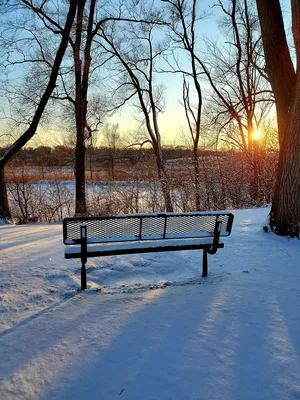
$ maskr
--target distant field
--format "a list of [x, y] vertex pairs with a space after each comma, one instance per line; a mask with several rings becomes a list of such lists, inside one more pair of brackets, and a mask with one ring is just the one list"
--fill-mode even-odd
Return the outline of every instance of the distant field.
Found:
[[[6, 171], [6, 177], [8, 182], [13, 182], [19, 180], [24, 180], [28, 182], [51, 181], [64, 181], [75, 180], [75, 172], [73, 168], [67, 167], [51, 167], [29, 166], [23, 167], [8, 167]], [[112, 180], [110, 170], [97, 167], [91, 171], [90, 169], [86, 170], [86, 179], [93, 181], [108, 181]], [[114, 176], [114, 180], [130, 181], [136, 173], [134, 170], [120, 165], [115, 171]]]

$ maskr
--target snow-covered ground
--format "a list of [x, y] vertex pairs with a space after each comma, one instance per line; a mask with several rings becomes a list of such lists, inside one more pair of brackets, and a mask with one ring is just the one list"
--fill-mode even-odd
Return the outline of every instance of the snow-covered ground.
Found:
[[91, 289], [82, 294], [79, 290], [79, 261], [63, 259], [62, 229], [61, 224], [17, 226], [0, 226], [0, 399], [73, 399], [186, 400], [190, 399], [211, 400], [221, 399], [239, 400], [300, 399], [300, 242], [262, 233], [262, 226], [269, 208], [236, 211], [232, 235], [224, 240], [225, 248], [209, 258], [209, 278], [201, 278], [202, 251], [191, 251], [88, 259], [88, 283]]

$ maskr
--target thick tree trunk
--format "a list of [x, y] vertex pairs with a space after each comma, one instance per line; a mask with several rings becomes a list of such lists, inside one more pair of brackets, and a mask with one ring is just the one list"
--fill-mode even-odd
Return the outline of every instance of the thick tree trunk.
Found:
[[172, 212], [174, 211], [173, 207], [173, 203], [172, 201], [170, 184], [168, 175], [166, 170], [165, 165], [160, 148], [158, 147], [157, 147], [153, 149], [155, 152], [157, 165], [158, 175], [160, 182], [165, 204], [165, 208], [167, 212]]
[[0, 159], [0, 168], [2, 171], [0, 174], [0, 186], [1, 196], [3, 196], [4, 203], [0, 208], [0, 218], [10, 216], [9, 208], [7, 200], [6, 189], [6, 184], [4, 174], [4, 169], [7, 163], [35, 134], [39, 123], [50, 97], [55, 87], [59, 69], [67, 47], [70, 33], [76, 13], [77, 5], [77, 0], [71, 0], [67, 17], [60, 44], [56, 54], [48, 84], [41, 98], [29, 127], [13, 144], [6, 149]]
[[[299, 113], [300, 105], [300, 90], [299, 69], [295, 75], [286, 39], [279, 0], [275, 0], [271, 3], [267, 0], [257, 0], [258, 9], [261, 27], [268, 74], [270, 79], [275, 98], [277, 113], [278, 127], [280, 146], [280, 152], [274, 196], [270, 217], [270, 227], [278, 234], [284, 236], [299, 236], [300, 228], [299, 224], [300, 220], [300, 121]], [[294, 39], [297, 58], [297, 65], [299, 68], [300, 54], [300, 0], [292, 0], [292, 14]]]
[[85, 157], [86, 149], [84, 139], [84, 131], [79, 129], [77, 131], [77, 139], [75, 155], [75, 179], [76, 183], [75, 186], [76, 196], [76, 200], [75, 213], [78, 215], [84, 215], [87, 213], [86, 204], [86, 192], [85, 188], [86, 184], [85, 177]]
[[7, 190], [4, 174], [4, 165], [0, 165], [0, 219], [11, 219], [11, 214], [8, 201]]
[[171, 198], [169, 186], [168, 179], [165, 174], [161, 169], [158, 169], [159, 180], [160, 180], [163, 196], [164, 198], [165, 208], [167, 212], [172, 212], [174, 211], [172, 202], [172, 198]]
[[270, 224], [272, 230], [277, 225], [276, 220], [279, 197], [281, 174], [283, 166], [283, 159], [286, 149], [286, 144], [283, 143], [285, 135], [287, 135], [288, 124], [290, 119], [289, 115], [293, 100], [296, 83], [296, 74], [292, 62], [286, 38], [283, 19], [279, 0], [273, 0], [272, 4], [267, 0], [257, 0], [257, 5], [262, 34], [263, 44], [266, 62], [267, 73], [269, 77], [275, 99], [280, 150], [275, 187], [270, 216]]
[[76, 88], [75, 107], [76, 133], [75, 167], [75, 215], [84, 215], [87, 213], [86, 206], [85, 183], [85, 140], [84, 136], [85, 128], [85, 121], [84, 102], [85, 102], [82, 84], [82, 69], [81, 50], [83, 26], [84, 11], [86, 0], [80, 0], [78, 6], [76, 30], [76, 35], [75, 45], [73, 46], [73, 50], [75, 70], [75, 84]]
[[284, 144], [285, 151], [283, 151], [281, 156], [282, 158], [280, 168], [281, 168], [280, 179], [278, 183], [278, 191], [276, 200], [273, 205], [271, 215], [271, 223], [275, 232], [283, 236], [300, 237], [300, 117], [299, 113], [300, 107], [300, 80], [298, 77], [295, 99], [291, 115], [290, 124], [286, 140], [286, 144]]
[[85, 146], [85, 132], [88, 100], [87, 102], [89, 82], [89, 78], [91, 59], [91, 48], [93, 36], [93, 26], [96, 0], [91, 0], [90, 6], [86, 39], [84, 53], [84, 61], [82, 64], [81, 55], [82, 35], [83, 29], [84, 11], [86, 3], [86, 0], [80, 0], [78, 8], [76, 34], [76, 41], [73, 49], [75, 68], [76, 100], [75, 111], [77, 140], [76, 143], [76, 151], [75, 176], [76, 182], [75, 186], [76, 190], [75, 214], [87, 215], [86, 194], [85, 165], [86, 144]]
[[[300, 0], [292, 0], [292, 13], [293, 33], [297, 59], [297, 81], [295, 85], [293, 104], [289, 114], [287, 130], [282, 142], [280, 153], [277, 179], [274, 198], [270, 218], [271, 227], [278, 235], [295, 237], [300, 237], [300, 142], [300, 117], [299, 113], [300, 105], [300, 73], [299, 69], [300, 61]], [[285, 82], [281, 83], [284, 87]]]
[[262, 34], [263, 44], [266, 62], [267, 71], [274, 94], [277, 113], [278, 128], [279, 142], [282, 143], [288, 125], [289, 115], [293, 100], [296, 83], [296, 76], [289, 50], [286, 38], [282, 14], [279, 0], [257, 0], [257, 5]]
[[76, 139], [75, 162], [75, 214], [80, 215], [84, 215], [87, 213], [86, 202], [86, 191], [85, 168], [85, 155], [86, 151], [85, 140], [85, 119], [82, 90], [81, 83], [81, 74], [79, 69], [76, 73], [76, 103], [75, 108], [76, 130]]

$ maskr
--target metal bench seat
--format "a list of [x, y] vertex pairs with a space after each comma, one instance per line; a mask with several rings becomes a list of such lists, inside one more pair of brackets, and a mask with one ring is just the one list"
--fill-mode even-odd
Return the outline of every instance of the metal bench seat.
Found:
[[[137, 241], [133, 243], [121, 242], [106, 244], [91, 244], [87, 249], [87, 257], [105, 256], [109, 256], [123, 254], [154, 252], [159, 252], [180, 250], [203, 249], [206, 245], [208, 250], [210, 249], [213, 244], [213, 238], [207, 238], [201, 239], [166, 239], [162, 241], [152, 240]], [[77, 246], [68, 246], [65, 251], [65, 259], [81, 258], [81, 247]], [[218, 241], [218, 248], [224, 248], [224, 243]]]

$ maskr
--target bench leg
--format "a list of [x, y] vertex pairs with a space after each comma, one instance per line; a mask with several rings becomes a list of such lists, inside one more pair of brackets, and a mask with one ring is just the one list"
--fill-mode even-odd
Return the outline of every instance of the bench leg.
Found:
[[203, 250], [203, 268], [202, 277], [207, 277], [208, 273], [208, 268], [207, 251], [205, 250]]
[[81, 290], [83, 290], [87, 289], [87, 282], [86, 271], [86, 267], [84, 263], [82, 263], [81, 270]]

